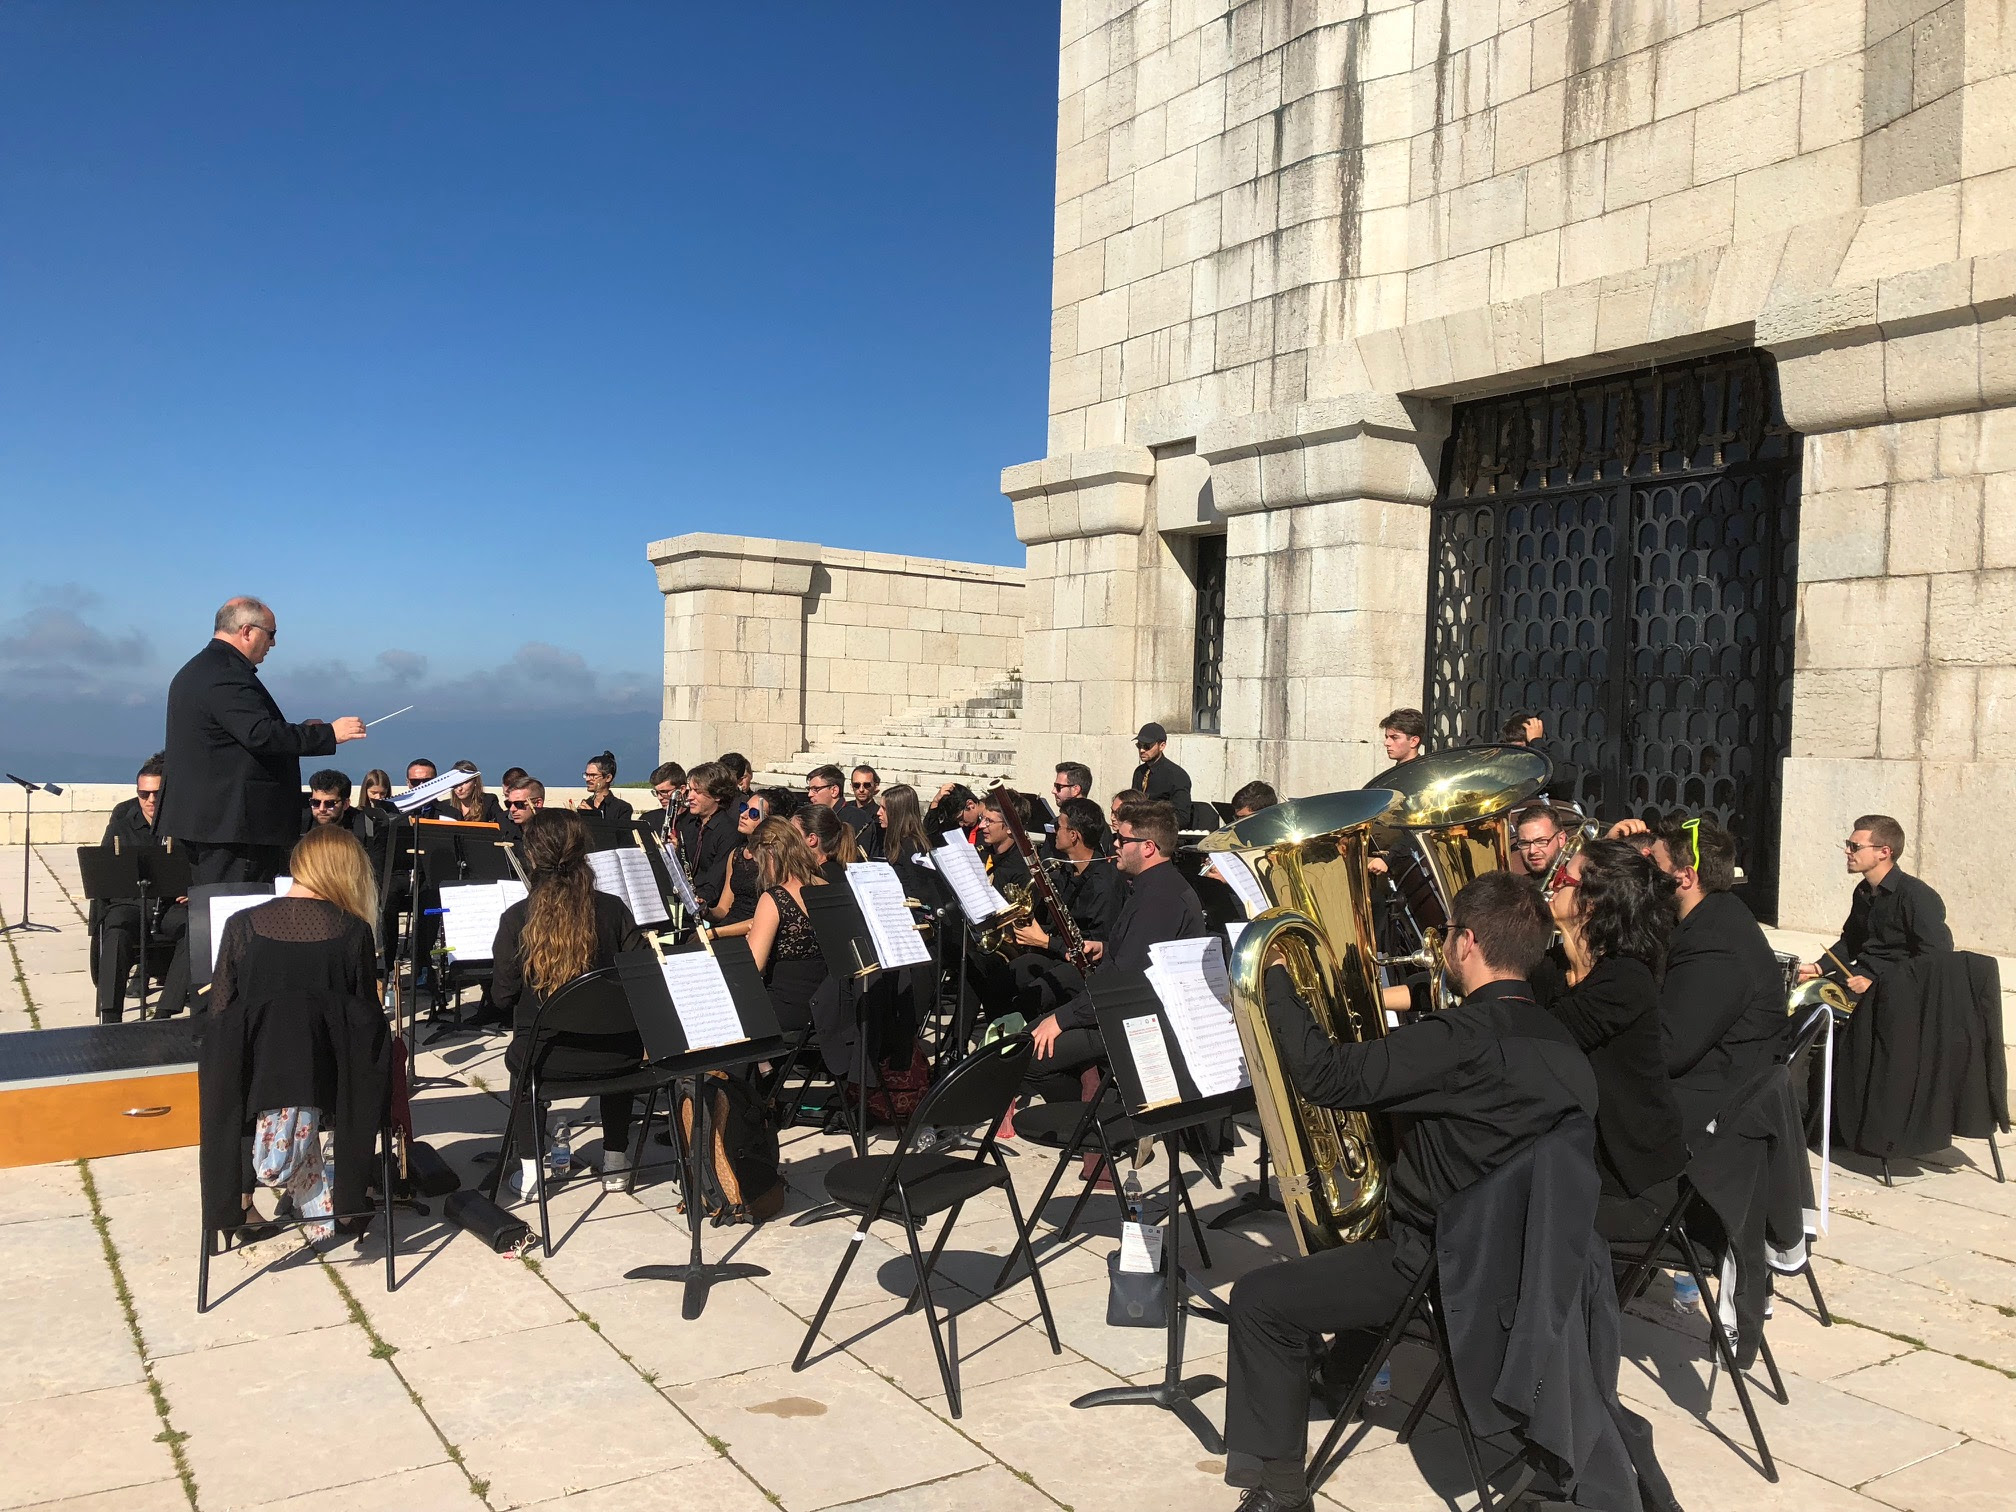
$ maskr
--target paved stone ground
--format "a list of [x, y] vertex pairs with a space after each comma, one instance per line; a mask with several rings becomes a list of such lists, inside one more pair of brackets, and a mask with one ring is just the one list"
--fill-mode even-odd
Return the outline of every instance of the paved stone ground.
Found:
[[[214, 1266], [214, 1311], [195, 1315], [195, 1152], [187, 1150], [0, 1172], [0, 1506], [107, 1512], [315, 1507], [317, 1512], [566, 1506], [604, 1512], [696, 1504], [727, 1512], [848, 1507], [900, 1512], [1229, 1508], [1220, 1465], [1167, 1415], [1144, 1408], [1073, 1412], [1079, 1393], [1159, 1373], [1161, 1334], [1105, 1327], [1103, 1261], [1115, 1242], [1109, 1207], [1091, 1237], [1053, 1254], [1045, 1267], [1065, 1352], [1049, 1353], [1027, 1281], [991, 1301], [974, 1294], [1009, 1243], [1005, 1204], [966, 1215], [943, 1265], [958, 1314], [965, 1415], [950, 1418], [921, 1317], [901, 1314], [913, 1271], [893, 1230], [868, 1238], [811, 1369], [794, 1375], [789, 1363], [847, 1238], [843, 1224], [707, 1232], [708, 1250], [767, 1267], [768, 1277], [717, 1289], [702, 1320], [681, 1321], [676, 1287], [625, 1278], [634, 1266], [683, 1258], [686, 1236], [665, 1185], [613, 1197], [578, 1181], [555, 1204], [563, 1237], [551, 1259], [507, 1261], [433, 1220], [401, 1218], [398, 1291], [385, 1293], [376, 1239], [322, 1258], [280, 1242]], [[1783, 1476], [1775, 1487], [1758, 1476], [1728, 1382], [1709, 1383], [1701, 1321], [1675, 1318], [1662, 1285], [1627, 1319], [1622, 1391], [1655, 1422], [1660, 1456], [1689, 1508], [1982, 1512], [2016, 1505], [2016, 1187], [1993, 1182], [1984, 1145], [1900, 1170], [1896, 1189], [1837, 1165], [1834, 1219], [1817, 1267], [1838, 1326], [1823, 1330], [1800, 1295], [1782, 1297], [1769, 1333], [1791, 1389], [1789, 1407], [1756, 1393]], [[92, 1012], [72, 854], [38, 852], [33, 909], [62, 933], [9, 936], [0, 951], [0, 1031], [88, 1022]], [[1440, 1417], [1401, 1447], [1398, 1407], [1381, 1411], [1323, 1501], [1360, 1512], [1444, 1508], [1466, 1493], [1453, 1429]], [[469, 1177], [502, 1126], [501, 1041], [467, 1039], [421, 1061], [459, 1083], [419, 1100], [421, 1128]], [[1274, 1219], [1211, 1237], [1214, 1288], [1280, 1255], [1289, 1241]], [[792, 1212], [811, 1205], [839, 1142], [800, 1130], [786, 1136]], [[1223, 1331], [1204, 1321], [1190, 1327], [1189, 1369], [1223, 1371]], [[1033, 1201], [1049, 1162], [1034, 1150], [1015, 1160], [1018, 1187]], [[0, 849], [0, 891], [11, 908], [20, 852]], [[1425, 1370], [1411, 1355], [1396, 1370], [1403, 1403]], [[1206, 1186], [1197, 1192], [1207, 1218], [1231, 1198]], [[1231, 1164], [1250, 1175], [1251, 1146]]]

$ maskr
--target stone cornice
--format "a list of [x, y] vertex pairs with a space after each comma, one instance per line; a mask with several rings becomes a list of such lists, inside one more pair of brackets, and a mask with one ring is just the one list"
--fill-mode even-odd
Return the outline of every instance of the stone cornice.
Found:
[[1119, 533], [1137, 534], [1146, 526], [1147, 490], [1155, 475], [1155, 455], [1145, 446], [1118, 446], [1047, 458], [1003, 469], [1000, 486], [1013, 505], [1016, 533], [1026, 546], [1075, 537]]
[[817, 544], [707, 533], [693, 533], [650, 543], [646, 556], [656, 570], [660, 593], [713, 589], [772, 593], [802, 596], [810, 590], [814, 568], [821, 564], [824, 550]]
[[1211, 463], [1214, 503], [1221, 513], [1230, 515], [1356, 498], [1425, 504], [1435, 498], [1435, 456], [1448, 428], [1447, 407], [1394, 394], [1359, 393], [1221, 421], [1200, 429], [1197, 450]]

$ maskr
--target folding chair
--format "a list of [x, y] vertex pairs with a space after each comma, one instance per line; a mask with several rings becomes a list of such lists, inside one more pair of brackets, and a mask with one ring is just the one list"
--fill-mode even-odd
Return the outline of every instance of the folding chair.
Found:
[[[393, 1222], [395, 1174], [393, 1155], [394, 1139], [389, 1106], [379, 1125], [380, 1161], [378, 1175], [379, 1187], [378, 1202], [372, 1207], [359, 1212], [336, 1213], [316, 1218], [300, 1217], [270, 1220], [279, 1228], [298, 1230], [312, 1223], [376, 1216], [382, 1217], [385, 1237], [385, 1285], [388, 1293], [396, 1290], [395, 1263], [396, 1236]], [[197, 1286], [196, 1309], [200, 1315], [209, 1309], [209, 1270], [212, 1254], [222, 1254], [238, 1247], [231, 1240], [232, 1229], [215, 1229], [206, 1221], [202, 1226]]]
[[[1080, 1103], [1048, 1102], [1016, 1113], [1014, 1134], [1018, 1140], [1059, 1151], [1056, 1166], [1028, 1216], [1029, 1239], [1073, 1158], [1087, 1152], [1088, 1141], [1096, 1141], [1106, 1171], [1113, 1177], [1115, 1201], [1123, 1221], [1126, 1217], [1125, 1198], [1120, 1190], [1116, 1149], [1133, 1143], [1138, 1135], [1113, 1091], [1111, 1068], [1102, 1067], [1094, 1096]], [[1098, 1167], [1092, 1176], [1084, 1178], [1081, 1190], [1063, 1224], [1052, 1232], [1057, 1244], [1067, 1239], [1096, 1187]], [[1178, 1198], [1188, 1218], [1203, 1270], [1211, 1267], [1207, 1243], [1186, 1186], [1178, 1181]], [[994, 1283], [996, 1293], [1006, 1286], [1018, 1253], [1011, 1249]]]
[[[545, 1065], [563, 1035], [606, 1036], [636, 1033], [636, 1023], [615, 968], [592, 970], [563, 985], [539, 1007], [530, 1030], [530, 1048], [523, 1073], [514, 1077], [510, 1111], [496, 1166], [485, 1192], [494, 1201], [514, 1151], [519, 1110], [529, 1098], [535, 1127], [542, 1129], [550, 1103], [553, 1099], [626, 1093], [644, 1094], [643, 1114], [632, 1137], [626, 1190], [633, 1186], [657, 1097], [677, 1077], [641, 1061], [635, 1069], [595, 1076], [566, 1076], [549, 1072]], [[542, 1253], [552, 1254], [546, 1163], [542, 1157], [535, 1162]]]
[[[879, 1216], [902, 1224], [918, 1280], [904, 1311], [923, 1306], [952, 1417], [961, 1416], [962, 1404], [955, 1359], [949, 1356], [929, 1286], [932, 1274], [964, 1204], [996, 1186], [1005, 1192], [1017, 1233], [1015, 1249], [1030, 1263], [1032, 1280], [1053, 1355], [1062, 1352], [1046, 1292], [1036, 1268], [1009, 1171], [997, 1145], [995, 1131], [1017, 1093], [1033, 1052], [1027, 1034], [1000, 1039], [963, 1058], [919, 1103], [894, 1154], [860, 1156], [840, 1162], [825, 1174], [828, 1198], [859, 1213], [861, 1217], [793, 1362], [794, 1372], [803, 1370], [870, 1226]], [[988, 1131], [970, 1157], [912, 1150], [922, 1129], [984, 1126]], [[923, 1222], [942, 1212], [947, 1215], [927, 1258], [921, 1251], [917, 1236]]]
[[[1790, 1020], [1773, 1058], [1785, 1067], [1792, 1084], [1796, 1089], [1807, 1075], [1806, 1062], [1826, 1028], [1832, 1009], [1824, 1003], [1813, 1005], [1803, 1016]], [[1833, 1327], [1833, 1320], [1813, 1270], [1810, 1248], [1797, 1273], [1803, 1276], [1809, 1288], [1822, 1327]], [[1831, 1158], [1830, 1152], [1822, 1151], [1822, 1160]], [[1774, 1269], [1773, 1276], [1794, 1272], [1779, 1272]]]

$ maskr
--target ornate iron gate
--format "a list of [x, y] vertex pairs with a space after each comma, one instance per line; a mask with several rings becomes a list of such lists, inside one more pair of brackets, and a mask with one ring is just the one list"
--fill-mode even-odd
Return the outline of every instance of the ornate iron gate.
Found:
[[1192, 728], [1199, 733], [1220, 732], [1223, 684], [1222, 675], [1226, 604], [1227, 541], [1225, 535], [1207, 535], [1195, 539], [1195, 623], [1193, 654]]
[[1577, 797], [1602, 820], [1706, 812], [1735, 831], [1753, 910], [1775, 919], [1781, 766], [1789, 745], [1801, 441], [1782, 420], [1772, 358], [1752, 350], [1459, 406], [1445, 452], [1441, 496], [1433, 512], [1426, 701], [1433, 747], [1497, 740], [1506, 717], [1522, 709], [1543, 715], [1549, 754], [1574, 764]]

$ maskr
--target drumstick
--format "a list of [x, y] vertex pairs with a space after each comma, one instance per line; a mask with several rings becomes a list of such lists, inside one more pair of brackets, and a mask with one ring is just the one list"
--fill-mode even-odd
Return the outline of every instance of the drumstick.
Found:
[[1823, 954], [1837, 966], [1847, 976], [1852, 976], [1856, 974], [1829, 949], [1824, 949]]

